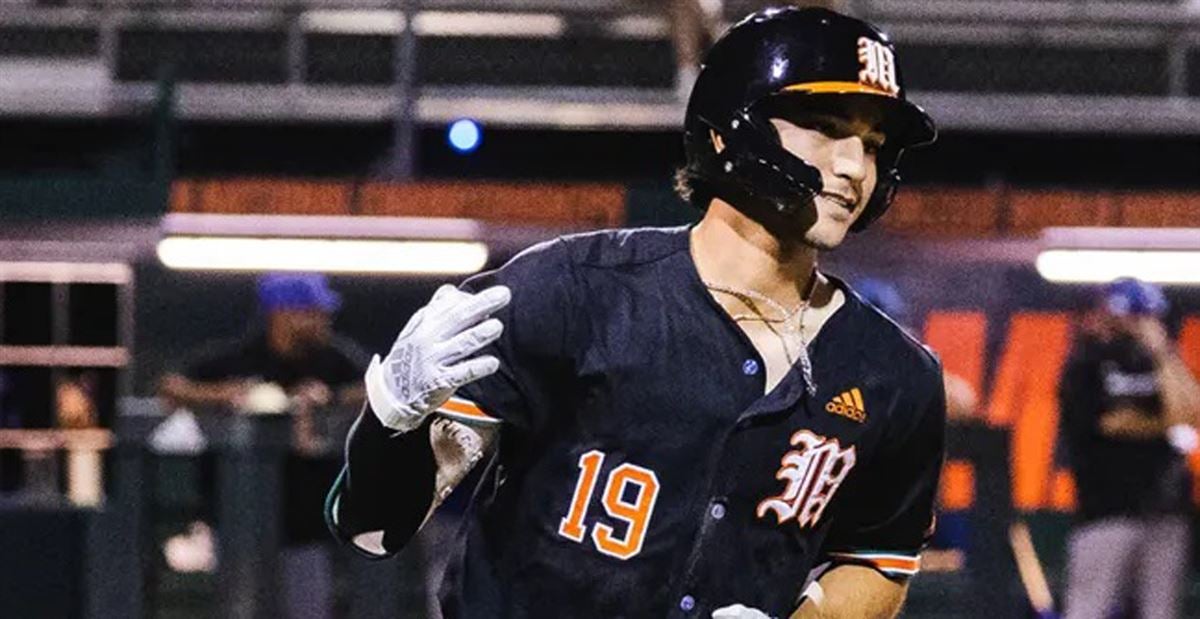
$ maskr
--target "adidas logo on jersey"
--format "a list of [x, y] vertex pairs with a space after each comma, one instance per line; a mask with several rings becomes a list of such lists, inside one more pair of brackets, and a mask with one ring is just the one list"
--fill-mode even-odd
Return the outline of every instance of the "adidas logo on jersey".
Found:
[[859, 423], [864, 423], [866, 416], [865, 407], [860, 389], [856, 387], [832, 398], [824, 407], [827, 412], [845, 417]]

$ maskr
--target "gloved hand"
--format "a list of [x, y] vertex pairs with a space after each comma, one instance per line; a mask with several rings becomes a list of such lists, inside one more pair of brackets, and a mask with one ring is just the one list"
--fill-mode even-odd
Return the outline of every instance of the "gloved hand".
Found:
[[713, 619], [771, 619], [770, 616], [756, 609], [747, 607], [741, 604], [736, 604], [715, 610], [711, 615]]
[[400, 431], [409, 431], [419, 426], [427, 416], [442, 406], [459, 387], [496, 372], [500, 362], [492, 356], [469, 357], [498, 338], [504, 328], [499, 320], [487, 317], [511, 301], [511, 292], [506, 286], [494, 286], [473, 295], [445, 284], [437, 290], [428, 304], [415, 313], [398, 336], [386, 358], [374, 356], [364, 378], [371, 409], [385, 427]]

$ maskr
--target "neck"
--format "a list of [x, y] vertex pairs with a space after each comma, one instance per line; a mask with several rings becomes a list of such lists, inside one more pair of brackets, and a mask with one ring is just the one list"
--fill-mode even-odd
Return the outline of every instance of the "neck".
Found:
[[[760, 224], [737, 211], [730, 205], [720, 200], [714, 200], [702, 221], [692, 230], [691, 243], [693, 258], [703, 281], [719, 285], [732, 285], [753, 290], [787, 306], [797, 305], [804, 297], [816, 265], [817, 250], [803, 243], [782, 241], [768, 231]], [[813, 289], [813, 297], [819, 297], [820, 280]]]

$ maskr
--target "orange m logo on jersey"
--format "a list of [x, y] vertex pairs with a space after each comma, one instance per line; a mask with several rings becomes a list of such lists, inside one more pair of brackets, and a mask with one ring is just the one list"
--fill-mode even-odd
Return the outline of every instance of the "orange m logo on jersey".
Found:
[[800, 430], [791, 435], [790, 444], [798, 448], [785, 453], [781, 460], [781, 467], [775, 475], [776, 479], [786, 482], [784, 489], [780, 494], [763, 500], [757, 507], [756, 514], [761, 518], [766, 517], [767, 512], [774, 512], [779, 525], [794, 518], [802, 529], [813, 526], [819, 519], [835, 493], [855, 464], [856, 460], [855, 447], [851, 446], [843, 449], [837, 439], [829, 439], [806, 430]]

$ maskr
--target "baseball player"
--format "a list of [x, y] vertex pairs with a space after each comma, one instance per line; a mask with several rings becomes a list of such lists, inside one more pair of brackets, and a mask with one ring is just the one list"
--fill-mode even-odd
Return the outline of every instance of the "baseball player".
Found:
[[679, 178], [690, 200], [706, 213], [693, 227], [607, 231], [566, 237], [530, 248], [499, 269], [441, 289], [409, 320], [386, 357], [376, 357], [366, 375], [369, 404], [348, 438], [347, 466], [330, 494], [326, 515], [335, 534], [369, 555], [386, 556], [399, 550], [470, 467], [485, 466], [461, 535], [461, 546], [443, 585], [441, 610], [446, 617], [891, 617], [897, 613], [932, 526], [932, 506], [942, 459], [944, 404], [940, 366], [934, 357], [839, 280], [818, 270], [817, 255], [883, 215], [897, 186], [896, 164], [904, 149], [933, 141], [936, 131], [924, 111], [906, 100], [892, 44], [884, 34], [861, 21], [822, 9], [773, 9], [751, 15], [728, 31], [711, 49], [689, 100], [684, 131], [687, 163]]
[[1080, 318], [1072, 352], [1060, 379], [1059, 396], [1064, 444], [1078, 490], [1079, 507], [1068, 545], [1068, 578], [1065, 597], [1066, 619], [1115, 616], [1129, 599], [1129, 615], [1158, 619], [1180, 617], [1184, 583], [1191, 547], [1191, 478], [1185, 458], [1197, 448], [1195, 426], [1200, 408], [1200, 390], [1163, 323], [1169, 308], [1163, 292], [1157, 285], [1123, 277], [1105, 285]]

